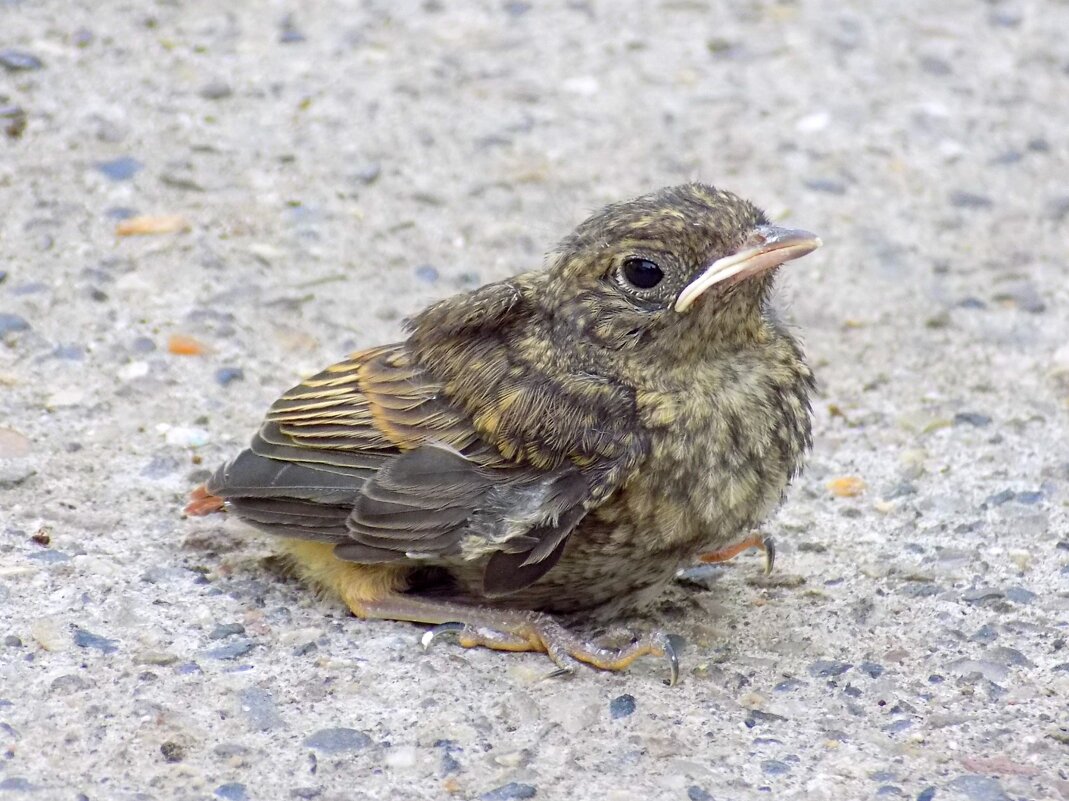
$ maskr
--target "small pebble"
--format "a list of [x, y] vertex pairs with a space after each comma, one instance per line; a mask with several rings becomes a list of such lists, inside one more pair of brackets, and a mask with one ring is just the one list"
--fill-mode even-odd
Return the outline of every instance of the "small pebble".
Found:
[[33, 784], [27, 779], [22, 777], [9, 777], [0, 781], [0, 791], [6, 791], [32, 793], [39, 788]]
[[36, 56], [29, 52], [11, 48], [0, 49], [0, 65], [6, 70], [10, 72], [27, 71], [33, 71], [41, 69], [44, 65], [42, 61]]
[[962, 599], [968, 603], [982, 605], [997, 600], [1003, 599], [1006, 596], [1004, 592], [995, 588], [983, 587], [970, 589], [962, 593]]
[[268, 691], [258, 687], [249, 687], [242, 690], [238, 696], [241, 709], [245, 716], [250, 731], [270, 731], [281, 726], [283, 721], [279, 714], [277, 706], [272, 696]]
[[992, 200], [984, 195], [963, 191], [955, 191], [950, 194], [949, 198], [951, 205], [960, 208], [976, 209], [989, 208], [994, 205]]
[[1036, 593], [1022, 587], [1011, 587], [1006, 590], [1006, 598], [1015, 603], [1026, 605], [1033, 603], [1038, 596]]
[[874, 679], [878, 678], [885, 672], [885, 668], [881, 665], [871, 662], [866, 661], [859, 664], [857, 669]]
[[813, 179], [804, 181], [804, 186], [813, 191], [839, 196], [844, 195], [847, 190], [846, 184], [840, 181], [829, 179]]
[[28, 121], [28, 117], [27, 113], [21, 106], [4, 103], [0, 105], [0, 125], [2, 125], [5, 135], [12, 139], [16, 139], [20, 138], [26, 129]]
[[1000, 506], [1012, 500], [1016, 497], [1016, 493], [1012, 490], [1007, 489], [991, 495], [983, 501], [985, 506]]
[[73, 637], [75, 645], [82, 648], [92, 648], [98, 650], [102, 653], [109, 654], [118, 651], [117, 640], [109, 639], [91, 632], [75, 625], [73, 628]]
[[790, 772], [790, 766], [784, 762], [770, 759], [761, 761], [760, 766], [763, 773], [772, 776], [784, 775]]
[[292, 15], [287, 15], [280, 21], [279, 42], [283, 44], [288, 44], [299, 43], [305, 41], [306, 37], [297, 27]]
[[356, 171], [351, 177], [354, 181], [364, 185], [369, 185], [373, 183], [380, 177], [382, 170], [381, 164], [377, 163], [370, 163]]
[[179, 743], [172, 741], [165, 741], [160, 747], [161, 754], [166, 762], [171, 763], [177, 763], [182, 761], [185, 757], [185, 748]]
[[511, 801], [534, 798], [537, 794], [537, 790], [534, 786], [527, 784], [515, 782], [509, 782], [509, 783], [491, 790], [479, 796], [480, 801]]
[[612, 719], [620, 719], [632, 715], [636, 709], [636, 700], [631, 694], [623, 694], [613, 699], [610, 703], [610, 715]]
[[248, 795], [246, 786], [241, 783], [234, 782], [221, 785], [215, 789], [214, 795], [226, 801], [248, 801]]
[[936, 792], [934, 787], [929, 786], [920, 792], [915, 801], [931, 801], [935, 798]]
[[225, 387], [236, 381], [244, 380], [244, 373], [242, 368], [231, 366], [225, 366], [216, 370], [215, 375], [216, 382]]
[[228, 624], [217, 624], [209, 634], [208, 637], [213, 640], [223, 639], [230, 636], [244, 634], [246, 629], [242, 624], [236, 623], [230, 623]]
[[10, 333], [14, 333], [29, 330], [31, 326], [25, 319], [19, 315], [11, 313], [0, 313], [0, 336], [4, 336]]
[[415, 269], [415, 274], [418, 279], [427, 283], [434, 283], [438, 281], [440, 276], [437, 268], [432, 265], [421, 265]]
[[142, 170], [144, 166], [140, 161], [128, 156], [124, 156], [112, 160], [96, 163], [95, 168], [109, 179], [115, 181], [124, 181], [129, 180]]
[[338, 753], [362, 750], [371, 746], [373, 741], [367, 734], [353, 729], [344, 727], [323, 729], [312, 734], [303, 741], [303, 746], [327, 753]]
[[703, 788], [697, 785], [690, 785], [687, 790], [687, 798], [691, 801], [714, 801], [714, 797], [707, 791]]
[[204, 85], [198, 92], [199, 96], [205, 99], [214, 100], [224, 99], [232, 95], [232, 88], [224, 81], [212, 81]]
[[975, 774], [965, 774], [949, 782], [948, 787], [958, 791], [971, 801], [1011, 801], [997, 780], [989, 777]]
[[851, 669], [852, 664], [833, 660], [817, 660], [809, 665], [807, 670], [810, 675], [816, 678], [826, 678], [839, 676]]
[[227, 645], [205, 651], [202, 655], [208, 658], [223, 661], [232, 660], [248, 654], [257, 644], [250, 640], [242, 640]]
[[984, 427], [988, 425], [992, 422], [992, 418], [986, 415], [974, 412], [961, 412], [955, 414], [953, 420], [955, 425], [962, 425], [967, 424], [976, 427]]

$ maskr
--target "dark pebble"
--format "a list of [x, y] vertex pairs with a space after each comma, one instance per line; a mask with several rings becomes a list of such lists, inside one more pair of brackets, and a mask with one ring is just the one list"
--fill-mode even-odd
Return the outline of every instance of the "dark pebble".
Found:
[[613, 699], [610, 703], [610, 714], [612, 719], [620, 719], [632, 715], [636, 709], [636, 700], [631, 694], [623, 694]]
[[109, 654], [118, 651], [117, 640], [109, 639], [91, 632], [75, 625], [73, 628], [74, 634], [74, 642], [78, 647], [96, 649], [105, 654]]
[[231, 96], [233, 92], [229, 84], [223, 81], [211, 81], [203, 86], [198, 92], [199, 96], [205, 99], [214, 100], [224, 99]]
[[997, 780], [985, 776], [973, 774], [965, 774], [949, 782], [948, 786], [964, 795], [971, 801], [1011, 801]]
[[759, 723], [767, 723], [772, 724], [786, 721], [785, 717], [772, 713], [764, 712], [760, 710], [750, 710], [744, 723], [747, 728], [753, 728]]
[[305, 800], [318, 798], [322, 794], [323, 790], [322, 787], [312, 786], [314, 787], [304, 787], [292, 788], [290, 792], [291, 797]]
[[1044, 496], [1043, 491], [1023, 491], [1015, 494], [1014, 501], [1027, 505], [1033, 505], [1038, 503], [1043, 500]]
[[991, 495], [983, 501], [985, 506], [1000, 506], [1012, 500], [1016, 497], [1016, 493], [1012, 490], [1007, 489]]
[[19, 50], [12, 48], [6, 48], [0, 51], [0, 66], [10, 72], [39, 70], [44, 66], [43, 62], [36, 56], [26, 51]]
[[876, 794], [877, 797], [902, 797], [905, 795], [900, 787], [893, 785], [883, 785], [877, 789]]
[[988, 425], [992, 422], [992, 418], [986, 415], [974, 412], [962, 412], [955, 414], [953, 420], [955, 425], [961, 425], [965, 424], [977, 427], [984, 427]]
[[292, 15], [286, 15], [280, 22], [279, 42], [283, 44], [290, 44], [303, 42], [307, 39], [304, 34], [298, 29]]
[[983, 195], [959, 190], [951, 193], [949, 199], [951, 205], [960, 208], [978, 209], [985, 208], [990, 208], [993, 204], [991, 199]]
[[138, 337], [132, 342], [131, 349], [136, 353], [146, 354], [156, 350], [156, 344], [150, 337]]
[[28, 121], [28, 116], [25, 110], [21, 106], [10, 104], [2, 104], [0, 107], [0, 125], [2, 125], [5, 135], [13, 139], [19, 139], [25, 131]]
[[331, 728], [318, 730], [312, 734], [303, 741], [303, 746], [328, 753], [338, 753], [364, 750], [372, 745], [372, 740], [367, 734], [350, 728]]
[[460, 762], [453, 757], [450, 753], [447, 752], [442, 755], [439, 771], [439, 776], [443, 777], [459, 773], [463, 770]]
[[50, 690], [53, 694], [60, 695], [67, 695], [89, 689], [90, 685], [88, 681], [82, 677], [76, 674], [68, 674], [57, 677], [50, 683]]
[[892, 500], [917, 494], [917, 487], [912, 483], [907, 481], [903, 481], [891, 488], [884, 496], [884, 500]]
[[37, 786], [32, 784], [29, 780], [22, 777], [9, 777], [0, 781], [0, 791], [27, 792], [33, 792], [37, 790]]
[[687, 790], [687, 798], [691, 801], [714, 801], [713, 796], [703, 788], [697, 785], [691, 785]]
[[247, 801], [248, 797], [247, 787], [244, 784], [236, 782], [232, 782], [221, 785], [214, 790], [214, 795], [226, 801]]
[[356, 171], [352, 176], [352, 180], [363, 185], [369, 185], [375, 182], [381, 175], [382, 169], [380, 163], [370, 163]]
[[45, 564], [54, 564], [67, 562], [72, 558], [70, 555], [60, 551], [52, 550], [45, 550], [32, 553], [26, 555], [26, 558]]
[[1002, 591], [994, 588], [986, 587], [972, 588], [962, 593], [962, 599], [968, 603], [983, 605], [990, 602], [1003, 599], [1006, 594]]
[[110, 179], [114, 181], [123, 181], [131, 179], [136, 174], [143, 169], [143, 164], [134, 158], [128, 156], [124, 156], [109, 161], [99, 162], [95, 165], [96, 169]]
[[16, 635], [6, 635], [3, 642], [6, 647], [10, 647], [19, 648], [23, 647], [23, 641]]
[[770, 759], [761, 761], [760, 766], [763, 773], [773, 776], [783, 775], [790, 772], [790, 766], [784, 762]]
[[944, 677], [938, 674], [931, 674], [928, 678], [928, 682], [931, 684], [940, 684], [945, 681]]
[[215, 374], [215, 379], [220, 385], [225, 387], [236, 381], [244, 380], [244, 373], [242, 368], [231, 366], [225, 366], [218, 369]]
[[840, 181], [829, 179], [813, 179], [804, 182], [804, 186], [813, 191], [825, 193], [838, 196], [844, 195], [847, 190], [846, 184]]
[[832, 660], [817, 660], [809, 665], [807, 669], [809, 674], [816, 678], [826, 678], [839, 676], [852, 668], [853, 664]]
[[209, 634], [208, 637], [213, 640], [223, 639], [230, 636], [244, 634], [246, 629], [242, 624], [236, 623], [229, 623], [227, 624], [217, 624]]
[[418, 279], [427, 283], [434, 283], [438, 281], [440, 277], [439, 271], [432, 265], [420, 265], [415, 270], [415, 274]]
[[250, 640], [241, 640], [239, 641], [204, 652], [204, 656], [211, 659], [222, 660], [230, 660], [238, 658], [247, 654], [255, 647], [256, 643]]
[[903, 718], [892, 722], [881, 727], [883, 731], [892, 734], [898, 733], [907, 730], [913, 726], [913, 721], [909, 719]]
[[940, 76], [946, 76], [952, 74], [953, 71], [950, 63], [940, 58], [932, 56], [925, 56], [920, 59], [920, 68], [925, 72], [931, 75]]
[[165, 761], [169, 763], [177, 763], [182, 761], [185, 757], [185, 748], [180, 744], [173, 741], [167, 741], [160, 745], [160, 751]]
[[1015, 603], [1026, 605], [1033, 603], [1037, 596], [1037, 594], [1023, 587], [1016, 586], [1007, 589], [1005, 593], [1007, 599]]
[[251, 731], [269, 731], [279, 727], [283, 723], [272, 695], [267, 691], [258, 687], [249, 687], [242, 690], [239, 694], [239, 701], [242, 709]]
[[848, 695], [849, 697], [856, 698], [860, 697], [862, 693], [861, 689], [852, 685], [853, 684], [847, 684], [843, 689], [844, 694]]
[[915, 598], [922, 598], [931, 597], [939, 594], [944, 591], [941, 586], [933, 583], [910, 582], [899, 588], [898, 593], [906, 597]]
[[985, 655], [988, 659], [1002, 665], [1032, 668], [1037, 666], [1030, 660], [1020, 651], [1014, 648], [1004, 646], [1000, 646], [988, 650]]
[[931, 801], [935, 798], [936, 792], [934, 787], [929, 786], [920, 792], [915, 801]]
[[204, 672], [196, 662], [190, 661], [191, 662], [182, 663], [176, 666], [175, 671], [180, 675], [190, 675], [201, 674]]
[[137, 216], [137, 210], [129, 207], [123, 207], [110, 207], [103, 212], [106, 218], [117, 220], [124, 220]]
[[512, 801], [518, 799], [527, 799], [534, 798], [538, 792], [534, 786], [527, 784], [515, 782], [509, 782], [509, 783], [491, 790], [479, 796], [480, 801]]
[[983, 644], [988, 644], [994, 641], [998, 638], [998, 634], [994, 627], [989, 624], [984, 624], [968, 639]]
[[58, 345], [52, 352], [52, 356], [55, 358], [72, 361], [80, 361], [85, 359], [85, 351], [83, 347], [75, 344]]
[[12, 333], [29, 330], [31, 325], [22, 317], [18, 315], [10, 313], [0, 313], [0, 337]]
[[958, 307], [965, 309], [987, 309], [987, 304], [982, 300], [975, 297], [966, 297], [958, 302]]
[[858, 670], [874, 679], [878, 678], [885, 672], [885, 668], [883, 666], [876, 663], [866, 661], [859, 664], [858, 666]]

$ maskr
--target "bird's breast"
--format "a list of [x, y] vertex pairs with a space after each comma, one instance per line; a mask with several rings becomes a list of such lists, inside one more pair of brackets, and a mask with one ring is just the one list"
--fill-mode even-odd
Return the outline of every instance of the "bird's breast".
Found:
[[703, 366], [671, 390], [648, 393], [642, 398], [651, 430], [651, 452], [646, 465], [625, 489], [625, 501], [635, 518], [654, 532], [658, 544], [696, 550], [722, 547], [759, 523], [780, 501], [789, 482], [801, 466], [811, 435], [809, 400], [813, 377], [793, 346], [784, 352], [749, 354]]

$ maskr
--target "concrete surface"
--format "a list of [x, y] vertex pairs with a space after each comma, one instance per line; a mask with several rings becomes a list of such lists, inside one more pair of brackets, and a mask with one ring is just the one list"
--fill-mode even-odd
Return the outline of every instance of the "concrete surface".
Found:
[[[6, 2], [0, 17], [0, 416], [0, 796], [39, 799], [841, 799], [1069, 799], [1069, 406], [1069, 56], [1065, 2], [722, 2], [408, 3]], [[825, 237], [826, 249], [790, 267], [782, 295], [821, 379], [812, 464], [768, 529], [780, 542], [779, 572], [764, 583], [753, 555], [680, 584], [638, 629], [663, 625], [687, 640], [682, 685], [663, 687], [663, 665], [646, 661], [628, 673], [542, 682], [543, 657], [417, 647], [418, 626], [358, 622], [285, 576], [269, 557], [269, 544], [232, 521], [181, 519], [187, 488], [244, 443], [277, 392], [349, 350], [397, 337], [401, 318], [437, 297], [538, 264], [544, 250], [597, 205], [694, 177], [733, 189]], [[120, 239], [115, 226], [136, 214], [185, 216], [189, 231]], [[208, 352], [177, 356], [167, 346], [173, 334], [197, 338]], [[827, 483], [853, 475], [866, 485], [857, 497], [835, 497]]]

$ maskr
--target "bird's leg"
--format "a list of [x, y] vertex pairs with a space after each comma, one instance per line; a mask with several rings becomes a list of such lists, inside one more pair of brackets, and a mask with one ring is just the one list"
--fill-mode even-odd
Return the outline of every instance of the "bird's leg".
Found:
[[438, 636], [447, 633], [455, 634], [459, 644], [465, 648], [480, 646], [495, 650], [545, 652], [562, 672], [571, 672], [579, 662], [604, 670], [615, 671], [626, 669], [637, 659], [646, 655], [665, 657], [670, 665], [670, 685], [678, 679], [678, 658], [667, 636], [659, 633], [649, 634], [620, 649], [603, 649], [585, 641], [571, 632], [549, 615], [532, 611], [502, 609], [431, 600], [400, 594], [392, 594], [376, 600], [346, 599], [353, 613], [361, 618], [397, 620], [434, 625], [422, 638], [423, 647], [429, 647]]
[[725, 548], [700, 554], [698, 558], [702, 563], [716, 563], [728, 561], [749, 548], [759, 548], [765, 553], [765, 575], [771, 574], [773, 569], [776, 555], [774, 540], [769, 536], [762, 535], [758, 532], [754, 532], [741, 541]]

